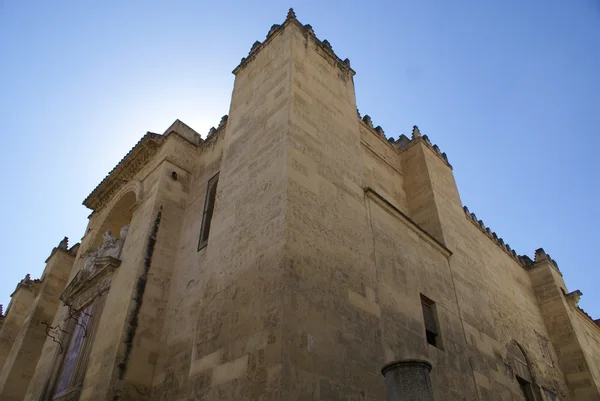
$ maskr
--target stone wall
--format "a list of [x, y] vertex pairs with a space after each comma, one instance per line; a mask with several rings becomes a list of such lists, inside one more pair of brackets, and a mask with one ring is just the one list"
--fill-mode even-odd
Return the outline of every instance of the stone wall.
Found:
[[[550, 392], [572, 401], [597, 401], [600, 329], [578, 310], [555, 265], [540, 257], [528, 265], [464, 211], [447, 157], [414, 127], [412, 140], [389, 141], [367, 116], [357, 116], [352, 70], [349, 61], [339, 59], [328, 42], [315, 37], [311, 26], [300, 24], [291, 11], [283, 25], [273, 25], [264, 43], [256, 42], [237, 68], [229, 116], [203, 141], [184, 123], [175, 122], [160, 139], [148, 134], [101, 185], [97, 194], [114, 185], [113, 196], [88, 200], [96, 207], [69, 277], [74, 278], [106, 229], [131, 224], [120, 267], [114, 272], [99, 324], [103, 333], [92, 343], [80, 400], [349, 400], [372, 401], [385, 399], [385, 385], [379, 369], [392, 360], [412, 358], [427, 359], [434, 365], [431, 376], [436, 400], [521, 400], [523, 396], [515, 374], [524, 375], [531, 384], [535, 400], [547, 400]], [[39, 401], [50, 394], [58, 359], [56, 343], [46, 339], [25, 399]], [[208, 182], [219, 173], [211, 230], [206, 246], [198, 246]], [[427, 342], [422, 307], [423, 299], [433, 303], [438, 333], [435, 347]], [[20, 324], [9, 313], [0, 332], [0, 359], [3, 354], [3, 336]], [[516, 365], [508, 349], [523, 353], [525, 368]], [[67, 309], [59, 307], [54, 324], [64, 321]], [[119, 185], [122, 174], [128, 183]]]

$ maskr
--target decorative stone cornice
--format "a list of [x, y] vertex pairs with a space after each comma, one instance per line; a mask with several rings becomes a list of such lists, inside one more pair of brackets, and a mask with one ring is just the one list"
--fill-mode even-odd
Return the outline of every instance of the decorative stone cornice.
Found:
[[290, 25], [295, 25], [309, 38], [323, 51], [323, 55], [327, 55], [331, 62], [339, 68], [344, 73], [350, 76], [355, 76], [355, 71], [350, 68], [350, 60], [347, 58], [343, 60], [337, 56], [328, 40], [318, 40], [311, 25], [308, 24], [304, 25], [299, 22], [293, 9], [290, 8], [285, 20], [282, 24], [274, 24], [269, 31], [264, 42], [255, 41], [247, 57], [242, 58], [240, 64], [231, 72], [235, 75], [249, 63], [277, 34]]
[[117, 193], [119, 189], [134, 177], [150, 160], [158, 151], [165, 138], [161, 135], [148, 132], [109, 173], [84, 201], [83, 205], [94, 211], [98, 211], [103, 208], [113, 195]]
[[79, 309], [83, 306], [90, 300], [99, 296], [109, 288], [114, 270], [120, 266], [121, 261], [112, 257], [111, 256], [97, 258], [94, 262], [94, 270], [83, 269], [78, 272], [69, 283], [63, 292], [60, 297], [61, 301], [75, 310]]

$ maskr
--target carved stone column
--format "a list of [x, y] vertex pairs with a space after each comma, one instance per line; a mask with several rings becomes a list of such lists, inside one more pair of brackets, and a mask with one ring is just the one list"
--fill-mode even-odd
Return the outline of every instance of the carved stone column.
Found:
[[432, 366], [430, 363], [422, 360], [402, 360], [389, 363], [383, 367], [381, 371], [385, 378], [386, 382], [386, 397], [387, 401], [434, 401], [433, 392], [430, 377], [430, 373]]

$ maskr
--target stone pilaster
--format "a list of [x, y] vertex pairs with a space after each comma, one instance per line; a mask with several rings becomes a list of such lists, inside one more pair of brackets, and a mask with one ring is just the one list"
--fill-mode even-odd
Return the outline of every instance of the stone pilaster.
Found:
[[554, 261], [541, 248], [536, 251], [534, 265], [528, 272], [552, 343], [556, 352], [559, 366], [565, 377], [573, 401], [594, 401], [600, 399], [600, 393], [592, 375], [589, 364], [598, 362], [588, 360], [580, 342], [574, 320], [578, 301], [581, 295], [580, 291], [567, 292], [565, 283]]
[[59, 296], [64, 289], [75, 259], [74, 252], [68, 251], [65, 238], [58, 247], [53, 250], [49, 258], [41, 280], [31, 280], [27, 278], [19, 284], [17, 291], [27, 295], [22, 298], [20, 293], [17, 302], [16, 307], [22, 308], [25, 300], [30, 302], [24, 315], [18, 313], [16, 318], [24, 317], [12, 345], [0, 374], [0, 399], [8, 401], [19, 401], [23, 399], [38, 362], [46, 338], [46, 324], [51, 325], [60, 302]]

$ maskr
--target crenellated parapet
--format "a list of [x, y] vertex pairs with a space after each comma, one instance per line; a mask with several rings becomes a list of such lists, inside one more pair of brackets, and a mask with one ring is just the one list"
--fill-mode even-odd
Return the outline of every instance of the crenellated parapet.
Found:
[[65, 236], [59, 243], [58, 246], [54, 247], [51, 252], [49, 256], [46, 260], [46, 264], [50, 258], [58, 251], [61, 251], [73, 256], [76, 256], [79, 249], [80, 243], [76, 243], [76, 244], [69, 248], [69, 238]]
[[387, 138], [384, 131], [381, 126], [374, 126], [371, 117], [368, 115], [361, 117], [360, 113], [357, 109], [358, 118], [366, 127], [386, 141], [398, 151], [404, 151], [418, 142], [422, 142], [431, 150], [447, 165], [452, 169], [452, 166], [449, 162], [446, 153], [441, 151], [438, 145], [432, 143], [427, 135], [422, 135], [418, 127], [414, 125], [412, 131], [410, 140], [406, 135], [401, 134], [396, 141], [393, 137]]
[[[477, 218], [476, 214], [470, 212], [467, 206], [464, 206], [463, 209], [467, 218], [481, 231], [491, 240], [495, 243], [504, 251], [514, 260], [521, 265], [524, 269], [529, 269], [533, 266], [534, 262], [528, 256], [524, 255], [518, 255], [515, 250], [511, 248], [509, 244], [505, 243], [505, 241], [494, 232], [490, 228], [486, 226], [482, 220]], [[537, 260], [537, 250], [536, 252], [536, 262]]]
[[365, 115], [365, 116], [361, 118], [360, 116], [360, 112], [357, 111], [358, 115], [361, 120], [367, 128], [380, 137], [385, 140], [388, 140], [382, 127], [378, 125], [378, 126], [374, 127], [371, 117], [369, 115]]
[[537, 263], [537, 262], [546, 261], [550, 262], [551, 265], [556, 268], [556, 270], [560, 272], [560, 270], [557, 263], [554, 259], [552, 259], [550, 255], [545, 252], [543, 248], [538, 248], [535, 252], [534, 262]]
[[294, 11], [291, 7], [287, 14], [285, 21], [281, 24], [273, 24], [269, 31], [264, 42], [255, 41], [251, 47], [248, 56], [242, 58], [239, 65], [233, 71], [234, 75], [242, 69], [264, 48], [267, 43], [287, 26], [293, 24], [300, 28], [306, 37], [313, 41], [331, 63], [338, 66], [344, 73], [354, 77], [355, 73], [350, 66], [350, 60], [347, 58], [343, 60], [336, 55], [330, 42], [326, 39], [322, 40], [318, 39], [311, 25], [308, 24], [304, 25], [298, 20]]
[[228, 115], [224, 115], [221, 119], [217, 127], [211, 127], [208, 133], [206, 138], [200, 143], [199, 147], [200, 151], [201, 151], [209, 147], [213, 146], [216, 142], [221, 136], [220, 134], [225, 131], [227, 124], [228, 119]]
[[11, 295], [11, 297], [18, 291], [21, 289], [34, 289], [43, 281], [39, 279], [31, 279], [30, 273], [26, 274], [24, 278], [20, 280], [16, 287], [14, 292]]

